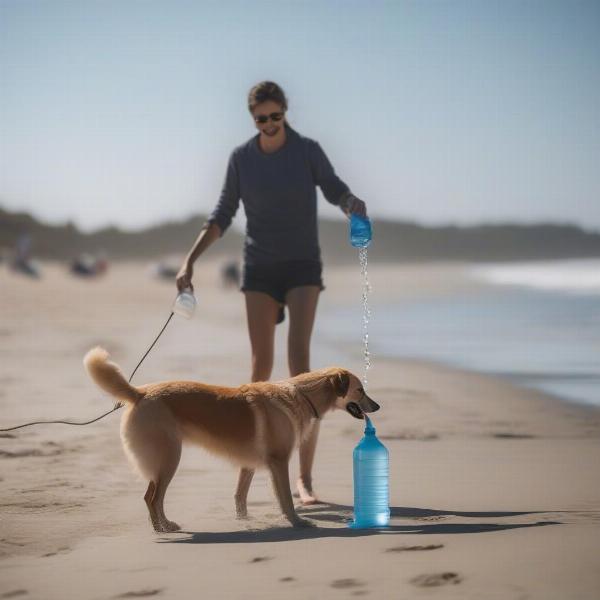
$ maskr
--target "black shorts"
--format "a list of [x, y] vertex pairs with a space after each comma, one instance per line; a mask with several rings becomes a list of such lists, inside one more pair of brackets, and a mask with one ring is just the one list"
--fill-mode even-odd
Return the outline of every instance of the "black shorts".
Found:
[[318, 286], [322, 292], [325, 288], [322, 281], [322, 263], [317, 260], [295, 260], [263, 265], [244, 265], [242, 279], [241, 291], [256, 291], [266, 293], [275, 299], [281, 305], [277, 321], [278, 324], [284, 320], [284, 314], [285, 296], [290, 289], [301, 286], [310, 285]]

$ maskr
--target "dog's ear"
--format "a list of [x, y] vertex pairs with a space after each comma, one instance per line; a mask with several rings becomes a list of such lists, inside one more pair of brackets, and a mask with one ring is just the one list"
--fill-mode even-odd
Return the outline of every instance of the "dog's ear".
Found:
[[339, 370], [336, 374], [332, 376], [330, 380], [333, 388], [337, 397], [343, 397], [347, 394], [350, 382], [348, 373], [343, 370]]

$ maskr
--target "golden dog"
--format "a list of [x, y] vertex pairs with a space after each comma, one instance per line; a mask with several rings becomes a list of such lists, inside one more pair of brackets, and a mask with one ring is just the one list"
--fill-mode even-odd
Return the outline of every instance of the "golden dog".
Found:
[[166, 518], [163, 507], [165, 492], [178, 466], [183, 442], [193, 443], [228, 459], [241, 468], [235, 499], [237, 517], [247, 517], [247, 495], [255, 468], [265, 467], [269, 469], [275, 493], [282, 511], [293, 526], [310, 526], [310, 522], [300, 518], [295, 511], [290, 488], [288, 465], [292, 451], [309, 435], [314, 424], [330, 410], [342, 409], [361, 420], [364, 413], [377, 411], [380, 407], [367, 396], [358, 378], [347, 370], [333, 367], [307, 373], [279, 382], [255, 382], [235, 388], [210, 385], [191, 381], [169, 381], [136, 386], [129, 384], [117, 365], [109, 361], [109, 354], [99, 346], [86, 353], [84, 364], [91, 378], [104, 390], [126, 404], [121, 423], [121, 438], [125, 452], [132, 463], [149, 482], [144, 498], [153, 527], [158, 532], [178, 531], [179, 526]]

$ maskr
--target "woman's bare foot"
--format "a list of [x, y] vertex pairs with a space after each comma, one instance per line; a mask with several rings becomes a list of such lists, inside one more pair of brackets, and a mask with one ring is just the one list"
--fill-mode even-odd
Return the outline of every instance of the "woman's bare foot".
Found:
[[297, 488], [300, 501], [303, 506], [318, 504], [322, 503], [316, 496], [312, 489], [312, 485], [306, 482], [300, 477], [297, 482]]

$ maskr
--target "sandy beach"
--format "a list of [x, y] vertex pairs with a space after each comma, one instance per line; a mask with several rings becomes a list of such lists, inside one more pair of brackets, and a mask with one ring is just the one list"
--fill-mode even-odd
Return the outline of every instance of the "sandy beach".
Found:
[[[391, 360], [372, 355], [368, 394], [383, 407], [373, 418], [378, 434], [391, 453], [391, 526], [385, 530], [351, 530], [346, 525], [352, 514], [352, 450], [362, 436], [362, 423], [341, 412], [331, 413], [322, 423], [314, 473], [316, 491], [325, 504], [297, 509], [317, 527], [295, 530], [281, 517], [266, 472], [256, 474], [249, 495], [250, 521], [235, 520], [233, 496], [238, 473], [227, 463], [188, 445], [166, 498], [166, 513], [183, 527], [181, 533], [155, 534], [150, 527], [143, 498], [147, 483], [135, 477], [120, 447], [118, 412], [88, 426], [40, 425], [0, 435], [0, 598], [77, 599], [135, 598], [351, 598], [594, 599], [600, 596], [600, 410], [514, 386], [506, 380], [415, 360]], [[147, 263], [115, 263], [102, 279], [74, 279], [61, 264], [47, 262], [42, 280], [31, 280], [0, 267], [0, 428], [40, 419], [91, 419], [112, 408], [112, 401], [90, 382], [82, 366], [83, 355], [96, 344], [103, 345], [128, 376], [168, 318], [175, 285], [153, 278]], [[199, 304], [194, 320], [174, 319], [135, 376], [134, 383], [189, 378], [233, 387], [249, 380], [250, 367], [243, 294], [220, 285], [218, 261], [197, 263], [194, 281]], [[355, 348], [325, 342], [318, 323], [331, 309], [361, 303], [359, 267], [328, 267], [313, 339], [312, 368], [340, 365], [362, 376], [361, 323], [357, 323]], [[465, 291], [478, 284], [464, 277], [461, 265], [371, 266], [372, 312], [379, 301], [446, 293], [461, 286]], [[286, 320], [277, 330], [274, 379], [286, 378]], [[297, 455], [291, 462], [291, 480], [297, 479]]]

